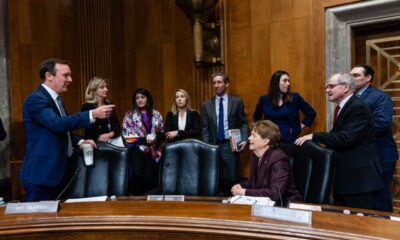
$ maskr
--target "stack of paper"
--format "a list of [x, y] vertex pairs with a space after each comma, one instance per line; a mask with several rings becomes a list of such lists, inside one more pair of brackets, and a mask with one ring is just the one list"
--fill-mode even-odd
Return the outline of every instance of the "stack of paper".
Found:
[[236, 204], [254, 205], [253, 204], [268, 206], [274, 206], [275, 202], [276, 201], [272, 201], [269, 197], [260, 197], [242, 196], [234, 196], [229, 199], [227, 203]]

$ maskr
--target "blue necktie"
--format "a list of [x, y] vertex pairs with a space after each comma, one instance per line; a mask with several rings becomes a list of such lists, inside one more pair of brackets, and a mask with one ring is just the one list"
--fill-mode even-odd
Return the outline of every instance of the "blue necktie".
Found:
[[[66, 112], [63, 106], [60, 96], [59, 96], [55, 99], [57, 100], [57, 104], [58, 106], [62, 117], [65, 116], [67, 116]], [[67, 153], [69, 157], [72, 156], [73, 150], [71, 138], [69, 130], [67, 133], [68, 137], [68, 151]]]
[[217, 132], [218, 140], [223, 141], [221, 140], [225, 140], [224, 127], [224, 111], [223, 102], [223, 98], [220, 98], [219, 108], [218, 123], [218, 128]]

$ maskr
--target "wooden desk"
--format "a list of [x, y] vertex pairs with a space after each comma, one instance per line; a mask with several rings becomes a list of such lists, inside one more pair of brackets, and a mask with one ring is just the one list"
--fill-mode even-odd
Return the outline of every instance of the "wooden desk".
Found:
[[251, 207], [242, 205], [231, 205], [214, 202], [158, 202], [121, 200], [119, 201], [96, 202], [90, 203], [62, 203], [59, 211], [55, 214], [14, 214], [4, 215], [4, 208], [0, 208], [0, 239], [7, 239], [159, 239], [189, 239], [193, 240], [214, 239], [400, 239], [400, 222], [384, 219], [327, 212], [314, 212], [311, 226], [267, 219], [250, 216]]

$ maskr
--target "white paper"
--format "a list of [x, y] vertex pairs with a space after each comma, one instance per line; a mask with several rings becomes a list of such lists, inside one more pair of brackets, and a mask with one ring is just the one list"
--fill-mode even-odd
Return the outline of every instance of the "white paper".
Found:
[[97, 197], [80, 198], [71, 199], [67, 199], [65, 202], [65, 203], [69, 203], [84, 202], [102, 202], [107, 200], [107, 196], [99, 196]]
[[231, 197], [228, 201], [228, 203], [233, 204], [239, 204], [252, 205], [254, 204], [268, 206], [273, 206], [275, 203], [275, 201], [273, 201], [268, 197], [260, 197], [242, 196], [233, 196], [235, 197]]
[[289, 206], [289, 208], [294, 209], [304, 210], [317, 211], [322, 211], [322, 210], [321, 206], [311, 205], [302, 204], [296, 203], [290, 203]]
[[121, 136], [119, 137], [110, 139], [108, 142], [113, 145], [120, 147], [125, 147], [124, 143]]
[[396, 221], [400, 221], [400, 217], [398, 217], [390, 216], [390, 219]]

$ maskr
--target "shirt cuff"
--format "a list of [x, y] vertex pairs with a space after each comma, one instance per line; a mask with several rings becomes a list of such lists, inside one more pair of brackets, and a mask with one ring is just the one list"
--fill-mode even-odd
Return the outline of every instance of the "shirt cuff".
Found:
[[89, 113], [90, 122], [91, 124], [95, 122], [97, 120], [93, 117], [92, 110], [90, 110]]

